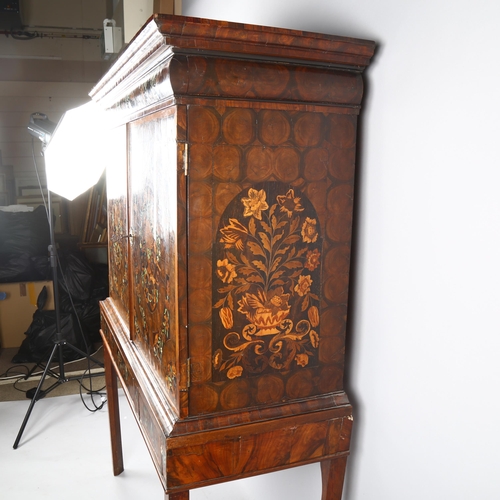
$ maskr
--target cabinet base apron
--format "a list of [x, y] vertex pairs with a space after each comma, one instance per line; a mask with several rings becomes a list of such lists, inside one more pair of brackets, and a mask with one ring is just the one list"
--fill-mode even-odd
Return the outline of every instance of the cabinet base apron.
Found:
[[[190, 419], [175, 419], [172, 411], [166, 412], [164, 406], [169, 401], [158, 395], [158, 388], [148, 373], [148, 367], [140, 359], [140, 355], [124, 337], [106, 327], [113, 321], [112, 307], [108, 300], [101, 305], [104, 328], [101, 332], [104, 345], [106, 382], [108, 398], [113, 468], [115, 476], [124, 471], [122, 449], [118, 397], [118, 379], [122, 387], [143, 435], [168, 499], [177, 500], [188, 499], [190, 489], [275, 471], [321, 461], [322, 489], [322, 500], [340, 500], [352, 428], [352, 408], [344, 393], [334, 394], [330, 399], [332, 406], [314, 412], [293, 414], [298, 405], [285, 405], [276, 409], [282, 416], [259, 421], [259, 411], [249, 412], [248, 421], [230, 425], [231, 415], [226, 420], [219, 416], [206, 415], [206, 429], [196, 432], [189, 432], [193, 425]], [[223, 427], [216, 428], [216, 421], [222, 421]], [[233, 414], [234, 420], [242, 420], [239, 415]], [[202, 427], [199, 422], [199, 417], [195, 427]], [[165, 418], [170, 412], [171, 420]], [[154, 442], [149, 436], [155, 436]]]

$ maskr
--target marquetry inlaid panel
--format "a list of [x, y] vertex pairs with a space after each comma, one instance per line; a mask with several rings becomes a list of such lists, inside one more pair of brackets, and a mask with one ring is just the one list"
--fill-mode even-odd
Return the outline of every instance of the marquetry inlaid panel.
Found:
[[313, 113], [284, 109], [277, 110], [228, 107], [190, 106], [188, 110], [189, 134], [189, 327], [193, 386], [190, 392], [190, 413], [197, 414], [293, 400], [342, 389], [345, 324], [347, 303], [355, 152], [356, 115], [335, 113], [328, 110]]
[[164, 383], [168, 394], [173, 400], [178, 401], [178, 359], [177, 355], [178, 335], [177, 249], [177, 184], [176, 127], [175, 108], [129, 123], [129, 171], [131, 251], [130, 255], [131, 275], [131, 337]]
[[318, 226], [318, 217], [310, 201], [299, 191], [279, 182], [272, 181], [255, 185], [234, 198], [222, 214], [213, 251], [212, 271], [213, 281], [212, 297], [217, 301], [213, 305], [213, 380], [224, 380], [263, 374], [288, 371], [296, 364], [302, 366], [316, 366], [318, 361], [321, 266], [322, 239]]
[[188, 57], [177, 56], [170, 67], [172, 84], [179, 94], [187, 93], [200, 96], [225, 96], [231, 98], [246, 98], [251, 97], [272, 100], [322, 102], [345, 104], [359, 103], [362, 96], [361, 74], [354, 72], [347, 72], [330, 68], [310, 67], [306, 68], [293, 64], [282, 64], [234, 59], [198, 57], [192, 55]]
[[125, 321], [128, 321], [129, 299], [129, 265], [128, 256], [129, 234], [127, 203], [128, 192], [127, 175], [126, 132], [126, 126], [121, 126], [110, 133], [110, 141], [116, 145], [116, 151], [113, 157], [113, 161], [108, 164], [106, 171], [107, 194], [108, 200], [108, 245], [109, 267], [114, 270], [109, 277], [109, 292], [117, 309]]

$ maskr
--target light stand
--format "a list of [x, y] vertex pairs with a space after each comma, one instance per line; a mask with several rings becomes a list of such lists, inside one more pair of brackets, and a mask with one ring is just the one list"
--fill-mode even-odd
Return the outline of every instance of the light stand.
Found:
[[[63, 355], [63, 348], [69, 349], [81, 356], [103, 368], [103, 363], [69, 343], [63, 337], [61, 323], [58, 282], [58, 261], [55, 240], [52, 210], [51, 190], [48, 188], [47, 209], [49, 223], [50, 243], [48, 248], [50, 264], [52, 271], [55, 316], [56, 326], [56, 339], [39, 382], [31, 398], [31, 402], [13, 446], [16, 450], [36, 402], [44, 397], [50, 392], [62, 384], [74, 380], [81, 380], [81, 376], [66, 377]], [[43, 151], [47, 145], [46, 141], [50, 141], [54, 128], [52, 123], [48, 121], [46, 115], [36, 113], [31, 116], [28, 130], [30, 134], [40, 139], [44, 142]], [[55, 378], [54, 383], [45, 389], [41, 389], [47, 377], [48, 376]], [[57, 358], [59, 369], [58, 373], [49, 367]], [[88, 374], [92, 378], [92, 372]]]

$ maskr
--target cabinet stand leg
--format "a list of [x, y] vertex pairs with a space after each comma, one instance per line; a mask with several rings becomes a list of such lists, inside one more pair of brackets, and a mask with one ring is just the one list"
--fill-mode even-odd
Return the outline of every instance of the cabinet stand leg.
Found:
[[344, 477], [346, 467], [347, 457], [343, 457], [335, 459], [325, 460], [321, 462], [322, 488], [322, 500], [341, 500], [343, 487]]
[[189, 491], [183, 491], [185, 492], [173, 493], [169, 494], [165, 494], [165, 500], [189, 500]]
[[113, 468], [114, 476], [116, 476], [122, 473], [124, 469], [123, 464], [123, 459], [121, 433], [119, 410], [118, 391], [118, 382], [116, 370], [113, 364], [106, 343], [104, 346], [105, 379], [106, 383], [108, 409], [109, 417]]

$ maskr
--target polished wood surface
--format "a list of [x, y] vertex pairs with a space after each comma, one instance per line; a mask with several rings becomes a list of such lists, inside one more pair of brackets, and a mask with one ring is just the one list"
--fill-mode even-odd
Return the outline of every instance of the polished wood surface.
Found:
[[[322, 462], [323, 500], [340, 499], [353, 419], [352, 408], [343, 389], [345, 335], [350, 264], [357, 120], [363, 93], [362, 73], [375, 49], [372, 42], [311, 33], [158, 14], [151, 19], [91, 94], [116, 122], [115, 161], [108, 167], [110, 296], [102, 305], [102, 333], [107, 353], [107, 386], [112, 402], [116, 397], [116, 375], [120, 380], [140, 426], [168, 498], [188, 499], [188, 489], [314, 462]], [[114, 473], [123, 469], [117, 405], [110, 404]]]
[[[190, 178], [189, 219], [214, 225], [210, 232], [199, 232], [188, 240], [191, 267], [188, 294], [192, 380], [190, 414], [208, 413], [267, 404], [275, 404], [342, 390], [344, 336], [348, 285], [354, 161], [354, 151], [350, 157], [344, 151], [354, 148], [356, 127], [355, 116], [319, 113], [230, 108], [222, 113], [211, 107], [189, 106]], [[232, 169], [223, 168], [231, 159], [236, 166]], [[202, 134], [203, 126], [212, 132], [210, 136]], [[338, 130], [342, 131], [342, 143], [338, 144]], [[212, 344], [212, 353], [205, 351]]]
[[338, 500], [342, 498], [343, 480], [346, 467], [347, 457], [335, 458], [337, 459], [323, 460], [321, 463], [322, 487], [322, 496], [321, 500]]
[[105, 345], [104, 352], [105, 374], [105, 378], [107, 393], [107, 400], [109, 412], [111, 439], [113, 470], [115, 476], [120, 474], [124, 471], [123, 460], [123, 454], [121, 436], [121, 426], [119, 416], [118, 385], [118, 380], [114, 365], [110, 355], [110, 351]]
[[183, 492], [170, 494], [166, 494], [165, 496], [165, 500], [189, 500], [189, 491], [187, 491]]

